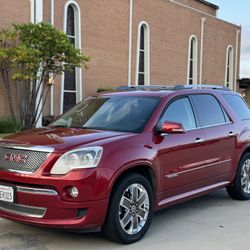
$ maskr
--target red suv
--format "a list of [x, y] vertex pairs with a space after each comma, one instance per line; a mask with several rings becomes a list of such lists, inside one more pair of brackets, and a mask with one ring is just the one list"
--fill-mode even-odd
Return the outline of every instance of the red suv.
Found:
[[140, 239], [148, 231], [154, 211], [200, 196], [212, 191], [226, 187], [229, 194], [233, 199], [246, 200], [250, 198], [250, 110], [239, 94], [219, 87], [205, 85], [191, 86], [180, 85], [172, 87], [149, 86], [128, 87], [114, 93], [107, 93], [91, 97], [78, 104], [50, 125], [44, 128], [30, 130], [6, 137], [0, 141], [0, 217], [29, 224], [66, 229], [102, 230], [109, 239], [124, 243], [131, 243]]

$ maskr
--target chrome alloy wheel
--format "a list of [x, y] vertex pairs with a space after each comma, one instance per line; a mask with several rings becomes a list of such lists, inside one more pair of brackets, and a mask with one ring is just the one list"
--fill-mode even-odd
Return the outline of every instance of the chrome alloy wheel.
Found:
[[244, 162], [241, 172], [241, 184], [244, 192], [248, 194], [250, 194], [250, 159], [248, 159]]
[[141, 231], [141, 230], [144, 226], [147, 220], [149, 213], [149, 208], [150, 206], [149, 201], [149, 197], [146, 189], [141, 185], [136, 183], [129, 186], [124, 192], [121, 198], [119, 205], [119, 221], [121, 226], [125, 233], [132, 235], [136, 234]]

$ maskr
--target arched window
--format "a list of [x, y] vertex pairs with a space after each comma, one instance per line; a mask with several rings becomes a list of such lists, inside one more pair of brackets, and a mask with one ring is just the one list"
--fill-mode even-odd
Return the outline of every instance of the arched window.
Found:
[[234, 60], [233, 55], [233, 48], [230, 44], [227, 49], [226, 62], [225, 81], [225, 86], [231, 89], [233, 89], [233, 71], [234, 69], [233, 64]]
[[[82, 99], [82, 73], [81, 69], [77, 68], [72, 68], [72, 70], [65, 72], [62, 78], [62, 83], [61, 106], [61, 113], [66, 111], [69, 109]], [[80, 11], [79, 7], [75, 1], [69, 1], [65, 4], [64, 25], [64, 31], [67, 35], [72, 44], [77, 48], [81, 48], [81, 30]]]
[[198, 52], [197, 45], [197, 39], [195, 36], [191, 36], [189, 40], [189, 49], [188, 66], [188, 75], [187, 84], [197, 84], [197, 64], [197, 56]]
[[136, 84], [139, 85], [149, 85], [150, 83], [150, 38], [149, 27], [147, 23], [142, 21], [139, 25], [138, 30], [138, 40], [137, 57], [137, 61], [136, 80]]

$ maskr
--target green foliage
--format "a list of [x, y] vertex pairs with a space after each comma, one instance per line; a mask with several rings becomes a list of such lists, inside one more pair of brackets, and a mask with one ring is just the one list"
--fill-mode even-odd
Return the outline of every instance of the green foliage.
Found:
[[[66, 34], [56, 29], [49, 24], [45, 23], [34, 24], [28, 23], [29, 24], [15, 25], [9, 30], [4, 29], [0, 30], [0, 76], [5, 87], [12, 119], [19, 121], [24, 128], [29, 128], [35, 124], [41, 113], [38, 107], [40, 105], [44, 107], [50, 87], [54, 82], [55, 77], [66, 71], [70, 71], [76, 67], [82, 67], [87, 68], [88, 57], [84, 55], [71, 43]], [[13, 100], [17, 102], [15, 108]]]
[[12, 76], [13, 81], [18, 82], [16, 81], [31, 80], [37, 79], [38, 75], [37, 73], [39, 69], [40, 65], [40, 58], [39, 60], [40, 53], [37, 49], [31, 48], [26, 45], [23, 44], [16, 46], [15, 51], [12, 60], [13, 75]]
[[1, 118], [0, 121], [0, 134], [4, 134], [17, 132], [21, 130], [21, 125], [17, 122], [11, 118]]
[[15, 29], [19, 35], [20, 39], [24, 45], [33, 49], [39, 52], [39, 57], [42, 67], [46, 69], [46, 73], [61, 74], [66, 70], [71, 69], [74, 67], [81, 67], [82, 65], [86, 66], [86, 62], [90, 59], [86, 56], [82, 55], [80, 50], [75, 48], [75, 47], [69, 40], [65, 33], [57, 30], [49, 24], [45, 23], [34, 24], [30, 23], [29, 24], [19, 25], [14, 25]]
[[110, 87], [101, 87], [97, 89], [97, 93], [106, 92], [110, 92], [114, 91], [114, 88]]

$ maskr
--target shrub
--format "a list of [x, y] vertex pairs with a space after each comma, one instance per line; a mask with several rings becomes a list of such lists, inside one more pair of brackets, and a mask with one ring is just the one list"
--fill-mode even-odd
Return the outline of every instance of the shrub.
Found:
[[106, 92], [110, 92], [114, 91], [114, 88], [110, 87], [101, 87], [97, 89], [97, 93]]
[[7, 133], [12, 133], [20, 131], [22, 126], [16, 121], [11, 118], [0, 118], [0, 134]]

